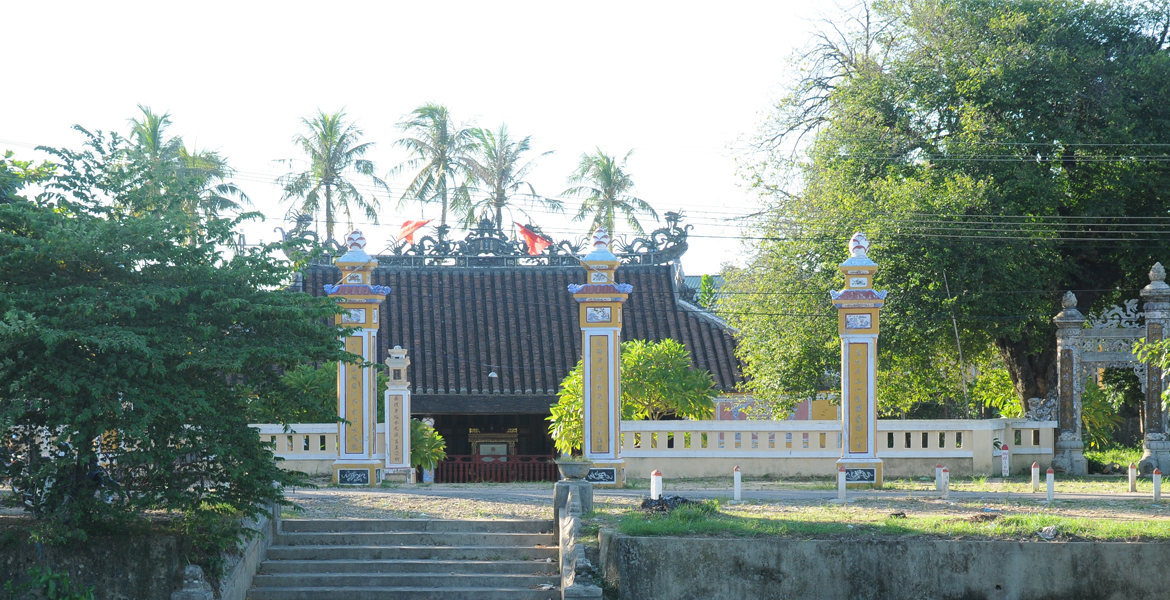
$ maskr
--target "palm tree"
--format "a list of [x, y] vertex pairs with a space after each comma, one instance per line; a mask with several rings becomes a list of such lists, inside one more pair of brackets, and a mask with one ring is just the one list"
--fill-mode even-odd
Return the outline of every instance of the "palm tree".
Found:
[[[284, 190], [283, 200], [296, 198], [301, 200], [300, 211], [315, 216], [323, 204], [327, 240], [333, 240], [337, 210], [343, 212], [351, 225], [353, 221], [351, 208], [364, 210], [366, 216], [377, 224], [378, 199], [371, 194], [368, 199], [359, 191], [352, 178], [354, 174], [369, 177], [375, 186], [386, 188], [385, 182], [375, 176], [375, 163], [362, 157], [374, 146], [372, 142], [358, 143], [363, 133], [355, 124], [346, 123], [344, 109], [328, 114], [319, 109], [315, 117], [301, 119], [309, 133], [296, 135], [292, 140], [309, 158], [308, 170], [291, 172], [277, 180]], [[292, 168], [292, 159], [283, 161]]]
[[[519, 140], [512, 139], [506, 126], [502, 124], [495, 132], [481, 129], [471, 130], [475, 143], [471, 156], [465, 160], [475, 185], [481, 191], [486, 191], [488, 196], [472, 203], [468, 208], [466, 220], [469, 224], [475, 221], [477, 212], [483, 209], [490, 209], [494, 214], [494, 220], [497, 228], [503, 230], [503, 209], [511, 204], [511, 199], [517, 196], [524, 196], [531, 202], [558, 211], [563, 209], [563, 204], [558, 200], [537, 195], [532, 185], [525, 180], [537, 159], [549, 155], [551, 151], [543, 153], [534, 159], [521, 163], [521, 156], [530, 149], [531, 135]], [[527, 193], [521, 193], [521, 188], [527, 188]]]
[[626, 163], [633, 150], [627, 153], [619, 163], [614, 158], [598, 149], [592, 154], [582, 154], [577, 170], [567, 179], [570, 187], [561, 194], [566, 196], [585, 197], [573, 221], [580, 221], [592, 215], [591, 228], [604, 227], [613, 236], [615, 229], [615, 217], [618, 212], [623, 214], [628, 225], [638, 234], [643, 233], [643, 229], [635, 214], [643, 211], [658, 220], [657, 214], [646, 201], [628, 194], [634, 186], [629, 174], [624, 171]]
[[475, 145], [471, 130], [454, 124], [446, 107], [431, 103], [412, 110], [409, 118], [399, 124], [400, 129], [414, 135], [396, 141], [395, 145], [410, 151], [411, 158], [393, 169], [389, 176], [394, 176], [405, 171], [418, 170], [399, 203], [412, 199], [424, 204], [437, 201], [441, 204], [440, 231], [445, 231], [448, 210], [457, 211], [465, 209], [469, 203], [467, 180], [470, 176], [467, 157]]
[[[169, 112], [154, 113], [149, 106], [137, 105], [142, 112], [142, 119], [129, 119], [131, 127], [130, 138], [132, 143], [127, 151], [130, 159], [139, 162], [147, 171], [143, 184], [147, 200], [132, 208], [138, 211], [157, 211], [177, 208], [194, 218], [214, 218], [224, 211], [239, 211], [243, 205], [250, 205], [250, 200], [244, 192], [228, 179], [234, 174], [226, 159], [216, 151], [202, 150], [188, 150], [180, 136], [166, 138], [165, 130], [171, 124]], [[189, 193], [179, 193], [181, 187]]]

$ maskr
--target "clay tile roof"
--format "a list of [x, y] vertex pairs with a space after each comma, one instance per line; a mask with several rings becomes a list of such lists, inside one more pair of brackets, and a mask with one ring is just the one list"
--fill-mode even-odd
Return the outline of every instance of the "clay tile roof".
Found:
[[[393, 288], [384, 303], [379, 335], [379, 362], [383, 361], [388, 348], [398, 345], [411, 351], [408, 378], [414, 388], [413, 412], [544, 412], [556, 401], [557, 386], [582, 356], [577, 305], [567, 287], [584, 279], [582, 268], [555, 266], [490, 267], [390, 267], [376, 268], [372, 284]], [[735, 341], [725, 326], [711, 315], [677, 299], [672, 265], [627, 265], [618, 269], [616, 281], [634, 286], [625, 305], [623, 339], [658, 341], [670, 337], [683, 343], [691, 353], [694, 366], [711, 372], [719, 390], [732, 391], [743, 381], [742, 367], [735, 355]], [[337, 283], [341, 271], [331, 266], [312, 266], [304, 274], [304, 290], [318, 296], [325, 295], [323, 285]], [[483, 408], [495, 399], [496, 409]]]

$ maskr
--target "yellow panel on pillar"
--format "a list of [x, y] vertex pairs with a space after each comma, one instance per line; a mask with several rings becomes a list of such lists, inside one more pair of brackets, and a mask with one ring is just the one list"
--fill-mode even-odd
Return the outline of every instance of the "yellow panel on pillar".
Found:
[[624, 486], [624, 461], [621, 456], [620, 406], [621, 390], [620, 351], [623, 305], [632, 289], [631, 285], [615, 283], [614, 275], [621, 261], [609, 250], [610, 236], [600, 227], [593, 235], [593, 250], [580, 261], [586, 270], [587, 284], [570, 284], [569, 289], [579, 305], [579, 321], [582, 334], [584, 377], [584, 458], [593, 462], [588, 479], [595, 485]]
[[[340, 363], [338, 369], [338, 387], [339, 431], [338, 457], [333, 466], [333, 482], [344, 485], [377, 485], [383, 477], [383, 463], [377, 456], [377, 423], [376, 370], [368, 366]], [[342, 311], [336, 318], [336, 324], [354, 328], [343, 340], [346, 350], [361, 357], [366, 364], [377, 361], [377, 333], [379, 325], [381, 304], [390, 291], [389, 287], [372, 285], [372, 275], [378, 261], [365, 252], [365, 237], [356, 229], [346, 237], [347, 253], [333, 261], [343, 275], [338, 284], [324, 286], [326, 293], [338, 302]]]
[[873, 290], [873, 275], [879, 267], [868, 256], [869, 243], [864, 234], [858, 231], [849, 241], [850, 257], [838, 267], [846, 281], [846, 288], [830, 293], [839, 315], [839, 333], [842, 351], [841, 381], [842, 457], [837, 464], [846, 468], [846, 484], [851, 487], [881, 487], [883, 482], [882, 461], [876, 454], [876, 347], [879, 330], [879, 313], [888, 292]]

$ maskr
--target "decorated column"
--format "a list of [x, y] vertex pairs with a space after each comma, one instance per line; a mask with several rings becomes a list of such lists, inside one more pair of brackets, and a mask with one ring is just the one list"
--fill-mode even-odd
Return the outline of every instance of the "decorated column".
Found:
[[[1151, 364], [1146, 369], [1146, 396], [1144, 409], [1143, 436], [1143, 455], [1138, 465], [1141, 475], [1151, 475], [1155, 469], [1160, 469], [1164, 472], [1170, 470], [1170, 443], [1167, 439], [1166, 425], [1162, 405], [1163, 371]], [[1147, 342], [1156, 342], [1165, 339], [1166, 329], [1170, 324], [1170, 286], [1165, 283], [1166, 271], [1160, 263], [1155, 263], [1149, 273], [1150, 283], [1139, 292], [1144, 301], [1143, 307], [1146, 326], [1145, 338]]]
[[388, 380], [384, 398], [384, 414], [386, 419], [385, 454], [385, 468], [384, 479], [393, 481], [414, 482], [414, 470], [411, 466], [410, 441], [411, 422], [410, 389], [406, 374], [410, 361], [406, 350], [396, 346], [389, 351], [385, 363], [388, 368]]
[[867, 255], [869, 243], [864, 234], [858, 231], [849, 241], [850, 258], [838, 267], [845, 277], [846, 286], [843, 290], [829, 292], [838, 311], [842, 354], [841, 378], [842, 440], [842, 456], [837, 465], [845, 468], [847, 485], [854, 487], [867, 486], [881, 487], [883, 480], [882, 460], [876, 456], [876, 359], [880, 309], [888, 292], [873, 290], [873, 275], [878, 267]]
[[620, 263], [608, 248], [611, 236], [600, 227], [593, 236], [593, 250], [580, 260], [586, 271], [587, 283], [570, 285], [569, 289], [578, 303], [583, 352], [584, 458], [593, 462], [588, 479], [596, 485], [624, 486], [624, 461], [621, 456], [620, 420], [621, 416], [621, 390], [620, 351], [623, 304], [632, 290], [632, 285], [615, 283], [614, 274]]
[[[339, 416], [338, 457], [333, 466], [333, 479], [335, 483], [347, 485], [376, 485], [382, 477], [382, 461], [377, 458], [377, 423], [376, 368], [359, 364], [338, 363], [338, 398]], [[391, 288], [372, 285], [371, 275], [378, 262], [364, 251], [366, 241], [360, 231], [355, 230], [346, 237], [347, 253], [334, 261], [341, 271], [341, 284], [324, 286], [326, 293], [340, 304], [342, 311], [336, 318], [336, 324], [354, 328], [343, 340], [346, 351], [361, 356], [366, 365], [376, 361], [380, 306]]]
[[1057, 327], [1057, 361], [1058, 431], [1051, 467], [1056, 471], [1076, 475], [1087, 474], [1087, 462], [1083, 454], [1083, 443], [1081, 435], [1081, 395], [1084, 383], [1081, 363], [1082, 359], [1081, 337], [1086, 317], [1077, 309], [1078, 300], [1070, 290], [1062, 297], [1062, 311], [1052, 320]]

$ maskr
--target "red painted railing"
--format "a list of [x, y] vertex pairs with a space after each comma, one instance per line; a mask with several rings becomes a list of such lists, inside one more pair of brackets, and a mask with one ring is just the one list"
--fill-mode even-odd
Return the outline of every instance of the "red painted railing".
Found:
[[440, 462], [435, 471], [435, 483], [509, 482], [556, 481], [558, 477], [553, 455], [517, 455], [499, 456], [477, 455], [449, 455], [446, 460]]

